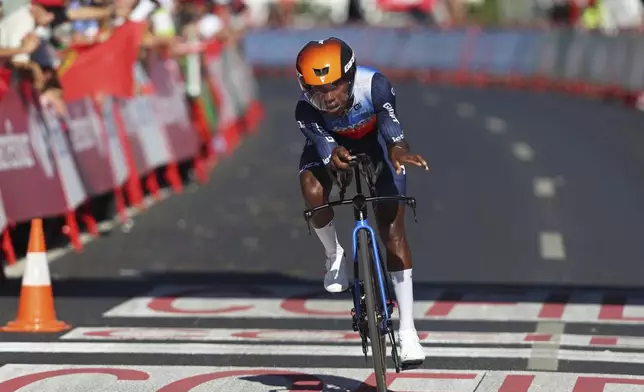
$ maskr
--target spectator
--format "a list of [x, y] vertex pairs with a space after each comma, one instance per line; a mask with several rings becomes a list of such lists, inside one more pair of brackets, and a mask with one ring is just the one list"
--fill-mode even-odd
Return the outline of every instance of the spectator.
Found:
[[[76, 20], [72, 22], [72, 42], [85, 43], [92, 43], [98, 34], [100, 27], [99, 21], [95, 19], [89, 19], [85, 20]], [[69, 3], [68, 10], [77, 10], [85, 6], [91, 6], [97, 4], [92, 4], [91, 0], [73, 0]]]
[[5, 61], [14, 56], [33, 53], [40, 45], [40, 38], [34, 33], [29, 33], [23, 38], [21, 42], [21, 46], [17, 48], [0, 47], [0, 60]]
[[642, 0], [596, 0], [599, 9], [601, 13], [601, 28], [607, 33], [616, 33], [620, 30], [627, 30], [640, 29], [642, 25], [643, 11]]
[[[55, 48], [63, 42], [55, 32], [64, 31], [63, 27], [68, 25], [67, 43], [92, 43], [103, 40], [109, 35], [112, 28], [124, 22], [126, 17], [136, 21], [151, 20], [150, 33], [144, 39], [143, 47], [170, 46], [170, 50], [178, 43], [187, 41], [184, 32], [192, 30], [193, 36], [202, 41], [215, 40], [237, 43], [245, 31], [246, 4], [240, 0], [185, 0], [175, 5], [175, 0], [30, 0], [12, 0], [10, 7], [0, 5], [0, 12], [4, 12], [0, 26], [0, 58], [4, 60], [6, 65], [27, 74], [44, 101], [53, 106], [61, 115], [66, 113], [61, 86], [57, 76], [59, 61]], [[177, 22], [184, 22], [185, 28], [178, 29]], [[177, 37], [176, 30], [181, 30], [182, 34]], [[25, 3], [21, 6], [15, 6], [20, 1]]]
[[173, 0], [162, 0], [158, 9], [153, 13], [151, 18], [153, 31], [156, 36], [165, 37], [176, 37], [176, 31], [173, 16], [176, 10], [175, 4]]

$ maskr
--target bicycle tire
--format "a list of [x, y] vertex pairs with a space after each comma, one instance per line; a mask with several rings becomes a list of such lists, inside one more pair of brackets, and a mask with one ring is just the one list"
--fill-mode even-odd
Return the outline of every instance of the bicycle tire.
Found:
[[385, 336], [380, 334], [380, 327], [377, 321], [378, 314], [377, 309], [378, 297], [376, 296], [377, 276], [374, 272], [374, 264], [372, 258], [373, 252], [371, 251], [366, 230], [362, 229], [359, 233], [359, 263], [361, 267], [364, 287], [369, 339], [372, 351], [372, 358], [376, 381], [376, 390], [379, 392], [387, 392], [386, 371], [386, 349]]

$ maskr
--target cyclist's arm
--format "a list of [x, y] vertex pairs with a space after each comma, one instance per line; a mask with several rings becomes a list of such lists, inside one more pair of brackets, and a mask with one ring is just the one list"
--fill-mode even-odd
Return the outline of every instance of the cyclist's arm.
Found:
[[389, 146], [395, 145], [409, 151], [408, 143], [405, 139], [403, 130], [395, 112], [396, 104], [396, 99], [393, 87], [389, 81], [383, 74], [377, 72], [373, 75], [371, 87], [371, 96], [376, 118], [376, 123], [378, 131]]
[[324, 129], [322, 116], [318, 111], [305, 101], [299, 101], [296, 107], [295, 116], [300, 131], [316, 146], [318, 153], [322, 160], [325, 166], [329, 166], [332, 152], [337, 145], [335, 139]]

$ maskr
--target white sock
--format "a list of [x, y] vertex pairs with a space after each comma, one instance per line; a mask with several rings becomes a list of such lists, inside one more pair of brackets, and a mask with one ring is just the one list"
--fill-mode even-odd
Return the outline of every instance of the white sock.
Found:
[[390, 273], [398, 305], [400, 325], [399, 326], [399, 331], [415, 330], [413, 310], [413, 300], [412, 268], [400, 271], [395, 271]]
[[326, 227], [318, 228], [314, 228], [317, 235], [325, 248], [325, 252], [328, 258], [337, 258], [337, 252], [341, 247], [337, 239], [337, 235], [336, 230], [333, 218]]

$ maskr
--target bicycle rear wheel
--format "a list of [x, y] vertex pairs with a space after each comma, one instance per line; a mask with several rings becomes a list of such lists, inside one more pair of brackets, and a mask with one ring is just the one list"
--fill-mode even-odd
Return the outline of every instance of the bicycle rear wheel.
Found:
[[360, 230], [359, 235], [359, 264], [362, 270], [362, 275], [365, 293], [366, 309], [370, 342], [372, 350], [372, 357], [376, 381], [377, 392], [387, 392], [386, 373], [386, 348], [385, 335], [381, 334], [379, 319], [378, 305], [379, 291], [375, 289], [378, 287], [374, 264], [366, 230]]

